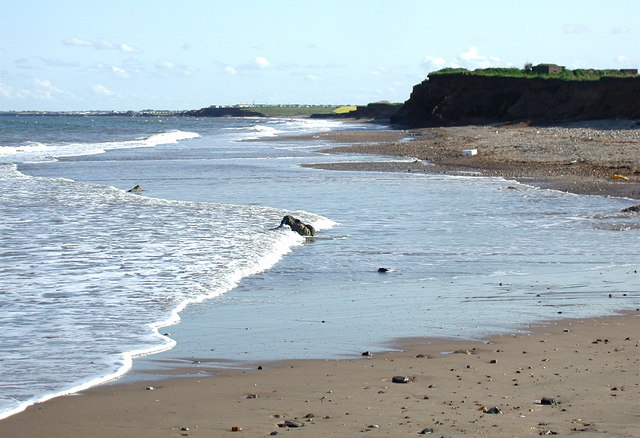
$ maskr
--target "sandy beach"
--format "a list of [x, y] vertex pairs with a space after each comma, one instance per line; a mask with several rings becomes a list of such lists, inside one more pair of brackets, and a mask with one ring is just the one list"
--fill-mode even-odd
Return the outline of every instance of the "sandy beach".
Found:
[[7, 438], [44, 437], [167, 437], [272, 436], [345, 437], [368, 436], [416, 436], [420, 434], [441, 437], [477, 436], [504, 437], [549, 435], [576, 436], [638, 437], [640, 420], [640, 313], [639, 309], [624, 315], [582, 320], [570, 320], [533, 327], [529, 332], [496, 337], [483, 342], [418, 339], [403, 340], [389, 346], [403, 351], [360, 355], [352, 360], [313, 360], [254, 365], [250, 370], [208, 370], [200, 364], [197, 377], [173, 378], [152, 382], [104, 385], [73, 396], [60, 397], [31, 407], [25, 411], [0, 422], [0, 436]]
[[[640, 308], [617, 315], [599, 318], [550, 322], [509, 334], [476, 341], [441, 339], [402, 339], [389, 343], [389, 352], [353, 352], [353, 360], [307, 360], [249, 364], [246, 369], [210, 369], [205, 356], [188, 371], [181, 369], [164, 379], [151, 380], [143, 375], [133, 383], [111, 382], [74, 395], [58, 397], [0, 421], [0, 438], [61, 437], [200, 437], [247, 436], [360, 437], [364, 436], [515, 437], [550, 435], [573, 436], [640, 437]], [[335, 153], [366, 153], [413, 158], [407, 162], [314, 164], [318, 168], [412, 172], [433, 172], [504, 176], [529, 184], [577, 193], [640, 198], [640, 130], [636, 121], [542, 127], [520, 126], [470, 126], [399, 131], [389, 130], [342, 131], [310, 136], [352, 144], [329, 150]], [[462, 157], [462, 150], [477, 149], [478, 155]]]

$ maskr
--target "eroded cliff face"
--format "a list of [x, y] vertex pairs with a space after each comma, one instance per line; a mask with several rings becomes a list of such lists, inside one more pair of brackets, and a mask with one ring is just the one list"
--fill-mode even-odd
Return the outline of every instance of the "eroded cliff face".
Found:
[[391, 119], [392, 123], [409, 127], [436, 126], [460, 124], [527, 121], [533, 123], [549, 123], [553, 122], [604, 119], [640, 119], [640, 77], [620, 78], [603, 78], [598, 81], [568, 81], [551, 79], [495, 77], [451, 74], [453, 75], [433, 75], [414, 87], [410, 97]]

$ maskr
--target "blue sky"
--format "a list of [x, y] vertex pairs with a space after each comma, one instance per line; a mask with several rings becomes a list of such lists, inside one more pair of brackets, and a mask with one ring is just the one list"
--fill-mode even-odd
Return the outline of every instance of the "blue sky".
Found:
[[469, 68], [523, 66], [526, 62], [562, 64], [570, 68], [638, 68], [640, 63], [640, 0], [538, 0], [526, 2], [494, 0], [393, 0], [290, 1], [118, 0], [0, 0], [0, 110], [88, 110], [193, 109], [215, 104], [270, 103], [362, 104], [383, 100], [402, 102], [409, 98], [412, 86], [422, 81], [429, 72], [449, 65]]

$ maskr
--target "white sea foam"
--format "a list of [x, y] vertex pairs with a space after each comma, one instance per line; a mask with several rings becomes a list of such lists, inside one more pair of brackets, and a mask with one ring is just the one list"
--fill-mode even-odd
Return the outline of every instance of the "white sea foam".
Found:
[[40, 162], [53, 161], [58, 157], [102, 154], [109, 150], [153, 147], [164, 144], [172, 144], [199, 137], [199, 133], [177, 130], [171, 130], [132, 140], [91, 143], [60, 143], [44, 144], [40, 142], [27, 142], [23, 145], [11, 146], [0, 146], [0, 161], [5, 162]]
[[[3, 218], [0, 277], [6, 302], [20, 303], [20, 310], [0, 314], [0, 343], [6, 351], [17, 351], [16, 355], [4, 354], [0, 387], [4, 389], [0, 401], [0, 418], [10, 415], [35, 402], [78, 391], [121, 375], [130, 369], [133, 357], [172, 348], [174, 341], [158, 332], [161, 328], [179, 321], [179, 312], [188, 305], [222, 294], [235, 287], [242, 278], [268, 269], [293, 247], [305, 241], [302, 237], [285, 229], [271, 230], [265, 224], [277, 223], [286, 212], [274, 208], [161, 200], [127, 193], [114, 188], [58, 179], [29, 177], [17, 171], [15, 165], [0, 165], [0, 214]], [[322, 229], [331, 226], [331, 221], [310, 213], [300, 212], [300, 216]], [[44, 374], [48, 379], [40, 383], [29, 378]], [[21, 316], [29, 313], [29, 322]]]

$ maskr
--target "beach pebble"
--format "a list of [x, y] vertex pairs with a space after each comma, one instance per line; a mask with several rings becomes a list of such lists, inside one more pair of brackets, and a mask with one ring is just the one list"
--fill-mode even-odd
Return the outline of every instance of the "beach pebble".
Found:
[[389, 271], [389, 269], [388, 268], [380, 267], [377, 272], [381, 273], [385, 273]]
[[543, 405], [556, 405], [558, 404], [556, 400], [553, 398], [548, 397], [544, 397], [540, 400], [540, 404]]
[[372, 353], [368, 351], [363, 352], [361, 355], [364, 356], [372, 356]]
[[431, 434], [435, 431], [431, 428], [426, 428], [418, 433], [424, 435]]
[[502, 412], [499, 408], [495, 407], [490, 407], [492, 408], [486, 408], [482, 409], [483, 412], [487, 414], [502, 414]]
[[236, 432], [240, 432], [244, 429], [240, 426], [232, 426], [231, 429], [231, 431]]
[[282, 423], [277, 426], [282, 427], [297, 428], [302, 427], [305, 425], [303, 423], [291, 420], [285, 420], [284, 423]]
[[392, 382], [395, 383], [408, 383], [411, 381], [410, 378], [403, 376], [395, 376], [392, 378]]

